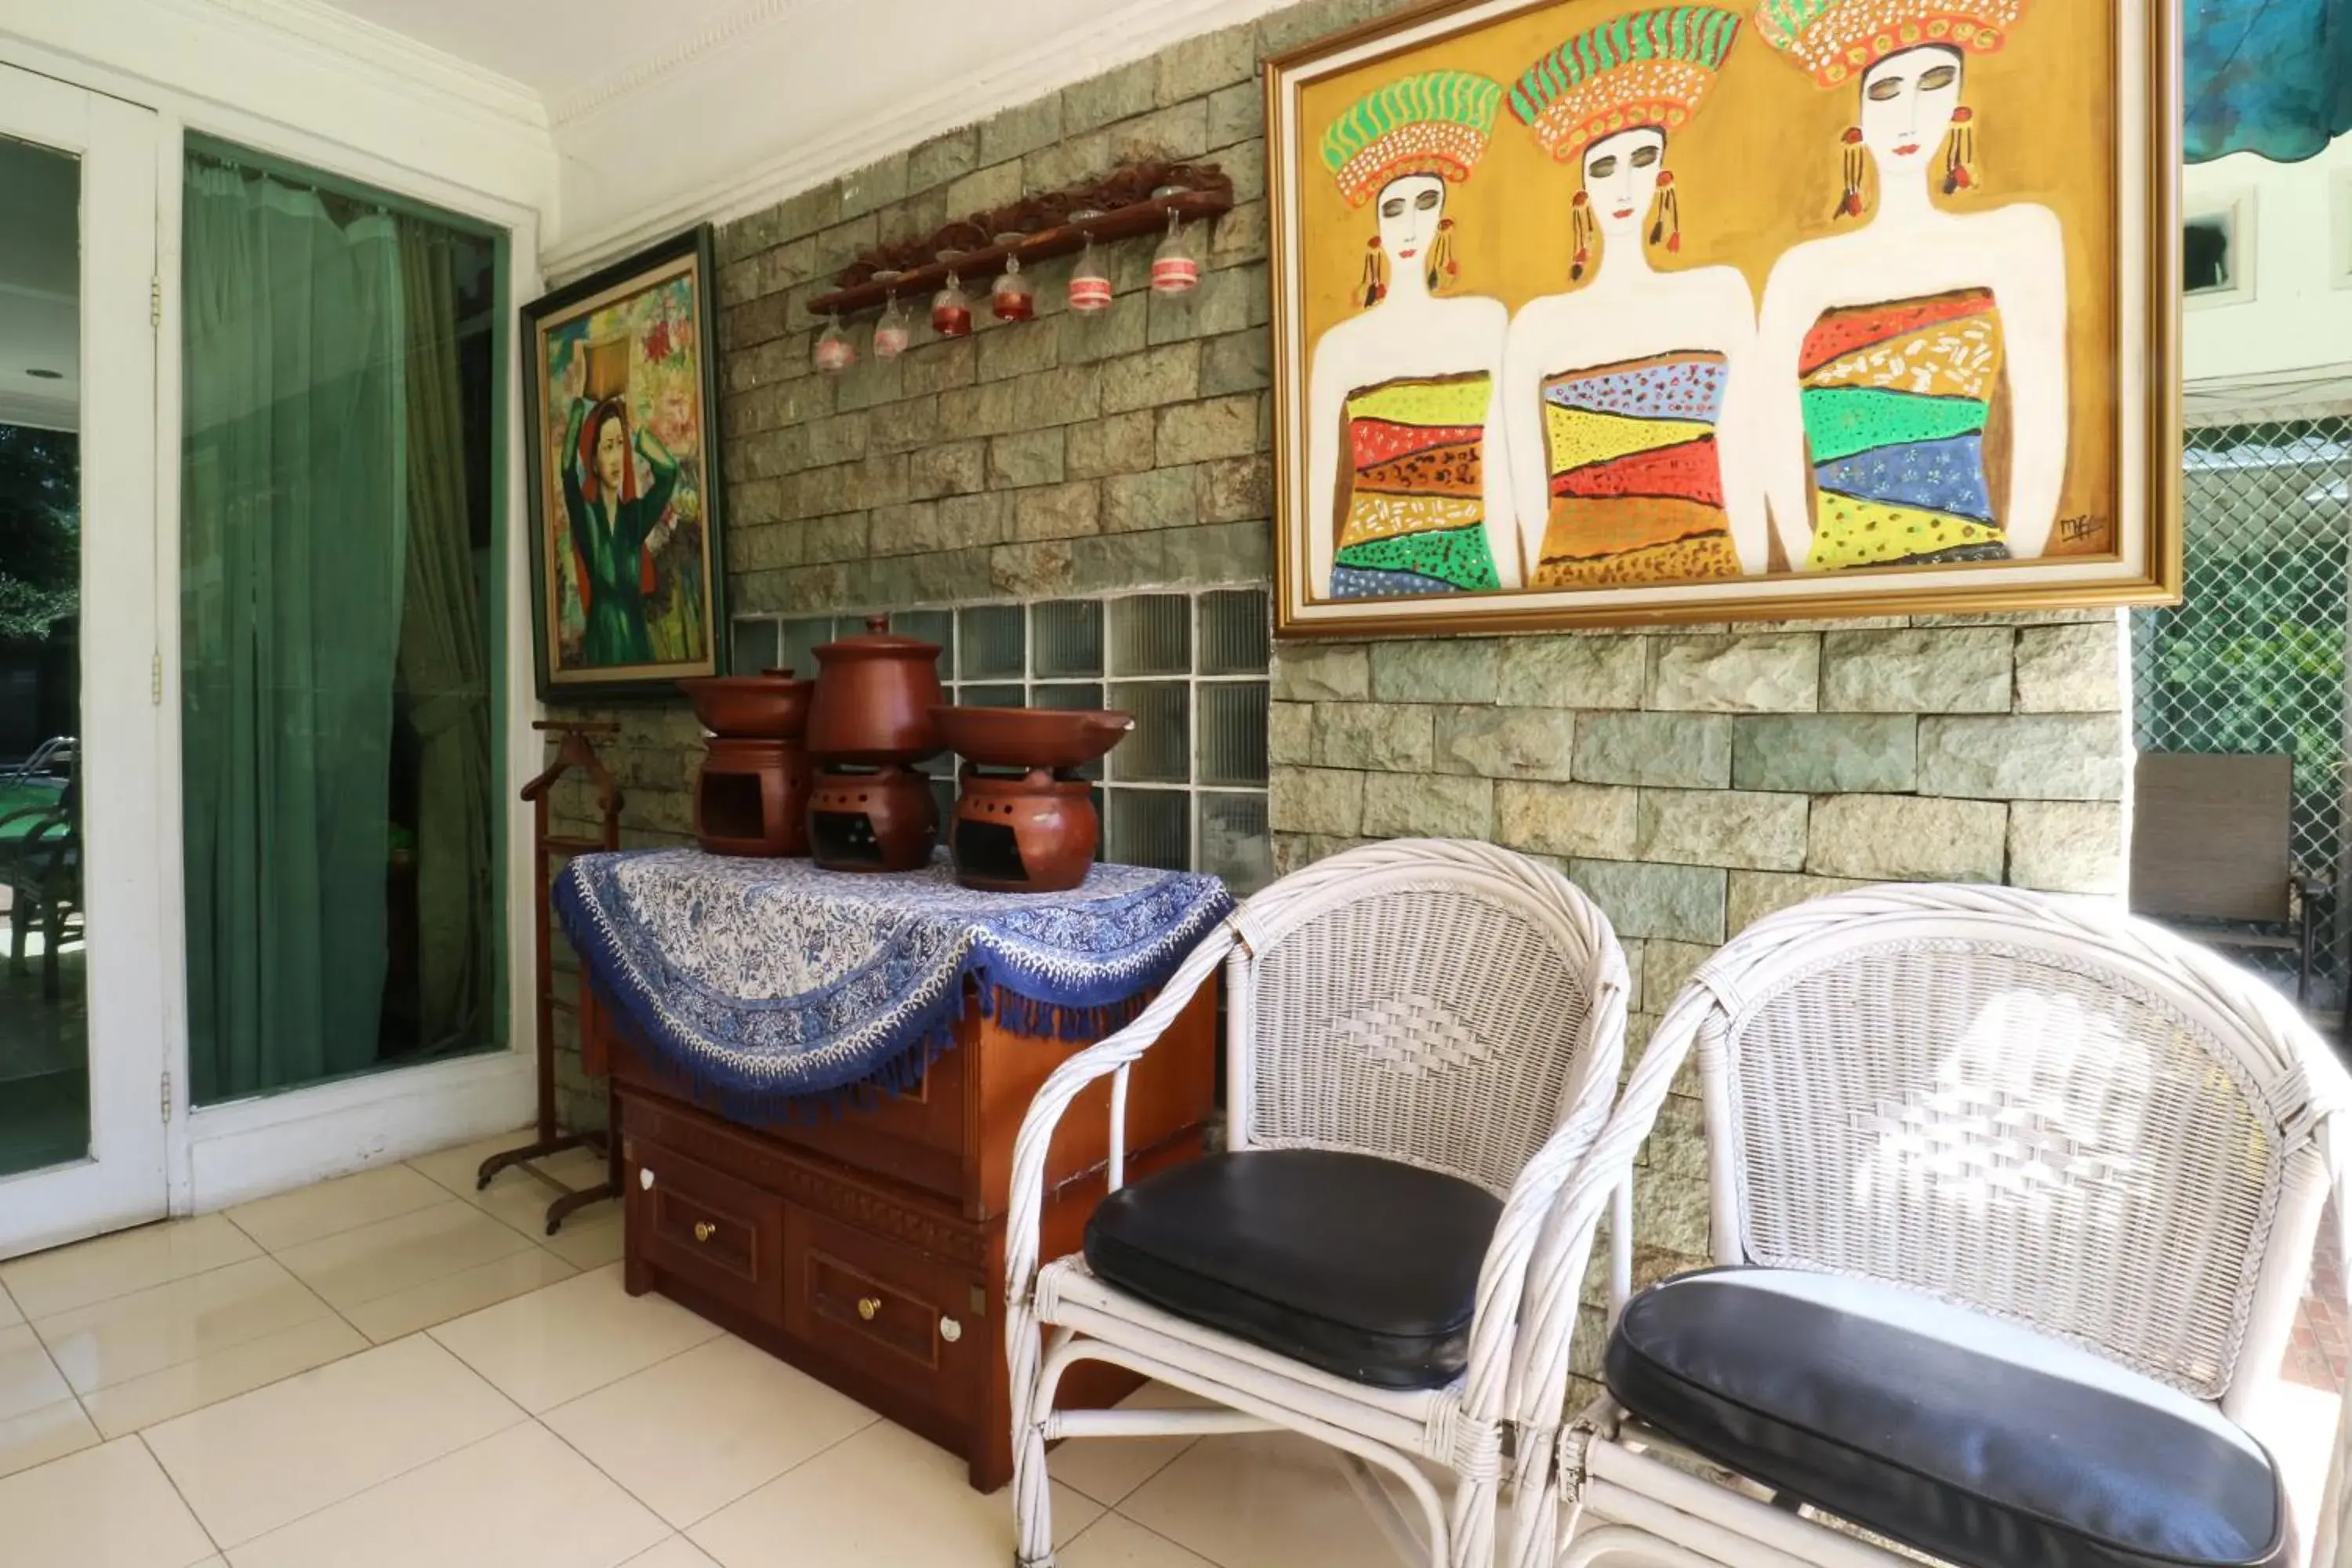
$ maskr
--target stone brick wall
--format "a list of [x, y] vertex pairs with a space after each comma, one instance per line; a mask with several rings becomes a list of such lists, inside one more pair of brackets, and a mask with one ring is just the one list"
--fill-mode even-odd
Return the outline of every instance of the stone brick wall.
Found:
[[[725, 490], [733, 608], [785, 615], [1267, 580], [1271, 533], [1268, 291], [1260, 58], [1393, 7], [1396, 0], [1315, 0], [1254, 23], [1216, 32], [903, 151], [723, 228], [719, 237]], [[2099, 892], [2120, 885], [2126, 755], [2116, 616], [2053, 614], [1277, 647], [1270, 740], [1276, 867], [1286, 870], [1362, 840], [1417, 834], [1486, 837], [1559, 865], [1610, 910], [1633, 965], [1637, 1044], [1691, 970], [1727, 936], [1769, 910], [1864, 879], [1944, 878]], [[1191, 297], [1156, 298], [1143, 287], [1150, 239], [1108, 247], [1118, 301], [1094, 318], [1066, 313], [1066, 259], [1035, 268], [1040, 319], [873, 360], [835, 378], [814, 374], [809, 300], [864, 247], [1146, 156], [1216, 161], [1234, 180], [1238, 205], [1203, 237], [1203, 282]], [[1697, 1104], [1676, 1095], [1645, 1159], [1636, 1210], [1645, 1277], [1703, 1255], [1706, 1211]], [[630, 842], [682, 837], [699, 732], [681, 707], [625, 710], [609, 755], [627, 791]], [[585, 1119], [599, 1114], [575, 1077], [572, 1099]]]
[[[1636, 1050], [1690, 974], [1718, 944], [1759, 917], [1809, 898], [1880, 879], [1986, 881], [2069, 892], [2115, 893], [2122, 885], [2126, 756], [2121, 616], [2084, 611], [1985, 621], [1941, 617], [1477, 639], [1280, 646], [1276, 652], [1270, 738], [1276, 866], [1285, 871], [1360, 842], [1406, 835], [1484, 837], [1557, 866], [1604, 907], [1626, 949], [1633, 984], [1632, 1044]], [[1635, 1183], [1636, 1279], [1646, 1280], [1705, 1260], [1709, 1247], [1702, 1119], [1695, 1079], [1686, 1074], [1670, 1099]], [[1598, 1317], [1578, 1342], [1579, 1372], [1596, 1375]], [[1587, 1291], [1597, 1312], [1601, 1279], [1597, 1267]]]

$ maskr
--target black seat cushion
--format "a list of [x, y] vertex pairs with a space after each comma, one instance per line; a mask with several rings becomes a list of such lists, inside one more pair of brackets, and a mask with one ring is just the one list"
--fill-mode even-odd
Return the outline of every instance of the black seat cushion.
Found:
[[2210, 1405], [2098, 1355], [2032, 1330], [1885, 1284], [1801, 1271], [1747, 1268], [1702, 1270], [1655, 1285], [1629, 1302], [1607, 1346], [1605, 1373], [1612, 1394], [1630, 1413], [1716, 1461], [1841, 1517], [1968, 1568], [2168, 1568], [2285, 1564], [2293, 1559], [2292, 1533], [2276, 1467], [2260, 1445]]
[[1096, 1275], [1160, 1308], [1318, 1369], [1374, 1387], [1404, 1389], [1443, 1386], [1465, 1366], [1478, 1274], [1502, 1205], [1495, 1196], [1462, 1179], [1368, 1155], [1327, 1151], [1259, 1150], [1222, 1153], [1162, 1172], [1111, 1194], [1097, 1208], [1087, 1228], [1084, 1256]]

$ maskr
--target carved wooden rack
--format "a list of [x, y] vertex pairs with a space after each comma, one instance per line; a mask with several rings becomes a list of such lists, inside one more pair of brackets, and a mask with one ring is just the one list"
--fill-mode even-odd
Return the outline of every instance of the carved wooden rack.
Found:
[[[1172, 210], [1189, 220], [1214, 218], [1234, 205], [1232, 179], [1213, 164], [1153, 163], [1131, 165], [1100, 180], [1037, 196], [950, 223], [930, 236], [875, 248], [835, 276], [840, 287], [808, 302], [815, 316], [849, 316], [883, 308], [892, 295], [921, 303], [952, 274], [984, 289], [1007, 258], [1017, 255], [1024, 263], [1077, 252], [1090, 240], [1104, 244], [1162, 231]], [[1018, 242], [998, 243], [998, 236], [1022, 235]], [[1150, 194], [1176, 186], [1170, 195]], [[1090, 214], [1073, 222], [1071, 214]]]

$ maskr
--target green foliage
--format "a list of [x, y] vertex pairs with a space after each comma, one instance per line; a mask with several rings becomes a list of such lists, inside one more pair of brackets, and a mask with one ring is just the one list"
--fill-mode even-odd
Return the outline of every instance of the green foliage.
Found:
[[44, 641], [59, 623], [74, 619], [79, 608], [79, 550], [77, 437], [65, 433], [0, 425], [0, 643]]

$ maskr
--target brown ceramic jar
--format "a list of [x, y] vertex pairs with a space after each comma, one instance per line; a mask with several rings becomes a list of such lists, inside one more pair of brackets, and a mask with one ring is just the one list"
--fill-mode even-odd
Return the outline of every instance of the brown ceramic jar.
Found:
[[912, 763], [938, 752], [942, 744], [930, 710], [943, 700], [936, 668], [940, 646], [887, 632], [887, 616], [870, 616], [867, 633], [821, 646], [814, 650], [820, 668], [807, 729], [808, 750], [822, 763], [878, 766]]

